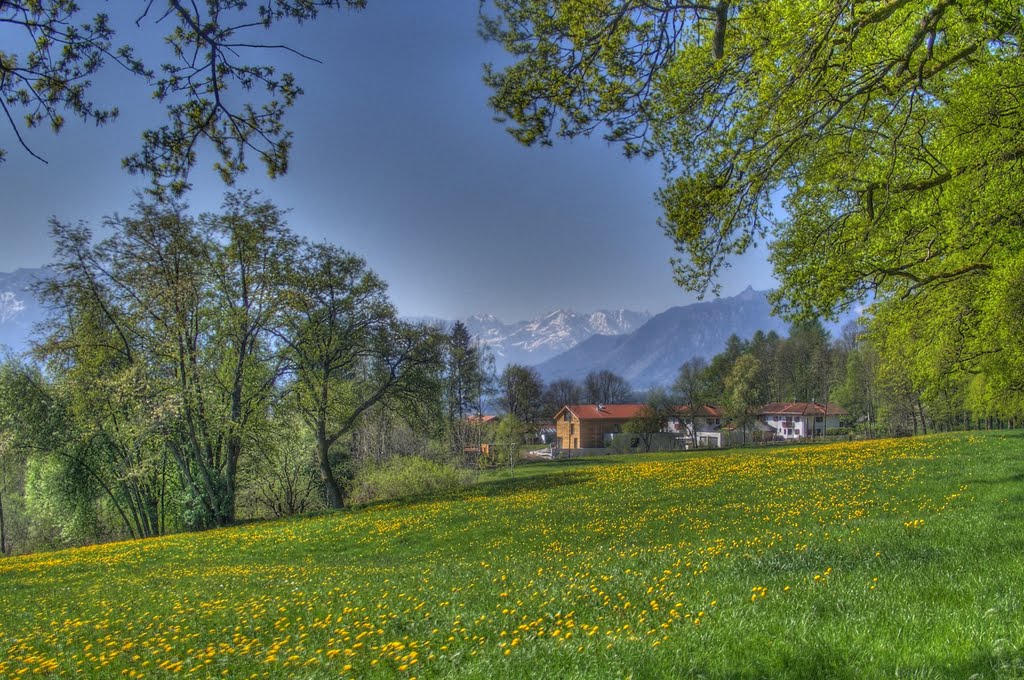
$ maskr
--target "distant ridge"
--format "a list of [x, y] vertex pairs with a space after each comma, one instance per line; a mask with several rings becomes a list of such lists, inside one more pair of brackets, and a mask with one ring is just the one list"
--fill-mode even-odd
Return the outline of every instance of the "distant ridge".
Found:
[[540, 363], [596, 336], [621, 336], [634, 331], [650, 319], [650, 314], [622, 309], [616, 310], [600, 310], [588, 313], [578, 313], [571, 310], [557, 309], [529, 320], [506, 324], [491, 314], [471, 316], [464, 321], [471, 335], [494, 355], [497, 370], [501, 370], [510, 363], [533, 365]]
[[723, 350], [729, 336], [735, 334], [744, 339], [749, 339], [759, 330], [767, 332], [773, 330], [784, 335], [789, 327], [784, 321], [772, 315], [766, 291], [756, 291], [749, 287], [735, 296], [671, 308], [655, 316], [630, 334], [613, 337], [596, 335], [568, 350], [535, 366], [547, 382], [565, 378], [580, 380], [590, 371], [608, 369], [626, 378], [635, 389], [647, 389], [654, 386], [669, 387], [674, 382], [680, 365], [689, 359], [699, 356], [709, 359]]

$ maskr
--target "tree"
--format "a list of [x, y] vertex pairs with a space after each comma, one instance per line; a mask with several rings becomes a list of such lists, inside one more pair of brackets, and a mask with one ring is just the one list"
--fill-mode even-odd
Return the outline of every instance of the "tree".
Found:
[[284, 407], [278, 418], [271, 422], [254, 437], [257, 446], [241, 470], [242, 486], [245, 490], [244, 499], [250, 507], [250, 511], [263, 516], [286, 517], [309, 511], [322, 506], [321, 484], [318, 473], [312, 432], [304, 425], [291, 408]]
[[0, 3], [0, 22], [8, 28], [13, 51], [0, 51], [0, 107], [24, 150], [39, 159], [22, 137], [15, 113], [25, 109], [25, 127], [48, 125], [57, 132], [65, 125], [65, 113], [101, 125], [117, 118], [117, 106], [96, 106], [89, 98], [91, 80], [109, 61], [152, 86], [152, 97], [166, 105], [167, 122], [144, 132], [142, 148], [122, 161], [129, 172], [150, 175], [156, 183], [166, 182], [178, 195], [187, 188], [188, 174], [197, 162], [197, 149], [204, 141], [213, 146], [219, 158], [214, 166], [227, 184], [247, 169], [249, 154], [258, 157], [271, 177], [286, 173], [292, 134], [284, 127], [284, 114], [303, 92], [291, 73], [278, 73], [273, 65], [247, 63], [246, 56], [258, 51], [289, 52], [311, 59], [293, 48], [264, 38], [261, 33], [283, 22], [301, 23], [315, 19], [323, 9], [364, 8], [365, 0], [264, 1], [251, 5], [233, 0], [208, 0], [202, 4], [176, 1], [142, 3], [135, 24], [160, 24], [164, 33], [148, 41], [149, 46], [165, 44], [170, 51], [158, 72], [145, 65], [132, 45], [115, 46], [116, 29], [108, 14], [100, 13], [87, 20], [72, 0], [45, 0], [41, 2], [16, 1]]
[[601, 370], [588, 373], [584, 380], [583, 388], [584, 396], [587, 403], [602, 404], [615, 404], [628, 402], [632, 397], [632, 388], [624, 378], [608, 370]]
[[757, 360], [751, 354], [745, 354], [738, 358], [725, 380], [725, 406], [726, 414], [736, 429], [741, 431], [743, 435], [743, 443], [746, 444], [746, 436], [748, 427], [757, 419], [751, 408], [756, 405], [756, 390], [755, 381], [759, 368]]
[[676, 415], [676, 410], [671, 400], [664, 391], [655, 389], [650, 392], [646, 402], [634, 417], [625, 423], [623, 427], [624, 432], [637, 435], [643, 443], [645, 452], [650, 451], [654, 434], [664, 431], [670, 419]]
[[485, 374], [480, 349], [473, 341], [466, 326], [460, 321], [456, 321], [449, 332], [446, 345], [446, 400], [449, 418], [453, 420], [464, 420], [468, 415], [477, 411], [485, 385]]
[[543, 400], [546, 414], [553, 416], [564, 406], [578, 404], [583, 402], [583, 393], [578, 383], [570, 379], [559, 379], [549, 384], [544, 392]]
[[479, 423], [471, 421], [470, 414], [480, 415], [482, 399], [487, 386], [487, 377], [480, 347], [474, 343], [465, 325], [460, 321], [456, 321], [447, 335], [445, 346], [445, 398], [448, 434], [452, 452], [460, 457], [466, 449], [479, 447]]
[[728, 375], [738, 358], [748, 351], [749, 347], [747, 342], [739, 338], [736, 334], [732, 334], [727, 340], [725, 349], [711, 359], [706, 371], [707, 388], [712, 399], [723, 399], [726, 391], [725, 382]]
[[106, 225], [113, 235], [94, 245], [89, 230], [53, 222], [58, 275], [43, 284], [42, 295], [58, 312], [37, 352], [60, 380], [72, 412], [85, 429], [100, 430], [112, 467], [125, 471], [124, 482], [133, 486], [130, 495], [140, 535], [159, 533], [158, 508], [163, 487], [154, 458], [170, 457], [177, 469], [186, 494], [185, 522], [196, 527], [223, 525], [234, 521], [237, 471], [251, 424], [264, 416], [279, 372], [268, 338], [278, 299], [274, 292], [296, 242], [284, 226], [281, 212], [249, 192], [228, 195], [222, 214], [190, 217], [182, 204], [140, 201], [133, 216], [108, 218]]
[[698, 445], [697, 431], [695, 420], [699, 410], [712, 399], [712, 388], [709, 378], [707, 361], [702, 357], [695, 357], [682, 364], [672, 390], [678, 399], [679, 405], [684, 407], [694, 448]]
[[[1010, 357], [1022, 354], [1020, 334], [1007, 347], [983, 326], [1011, 328], [1010, 316], [988, 304], [1009, 281], [1019, 281], [1024, 245], [1020, 239], [1024, 186], [1019, 181], [1024, 111], [1015, 98], [1024, 76], [1019, 44], [1024, 18], [1015, 2], [901, 0], [894, 2], [810, 4], [772, 0], [754, 3], [679, 3], [494, 0], [495, 13], [482, 19], [483, 32], [515, 57], [510, 66], [485, 69], [493, 107], [508, 120], [512, 134], [524, 144], [550, 144], [554, 138], [589, 134], [601, 127], [629, 154], [662, 155], [665, 172], [661, 225], [681, 256], [673, 261], [677, 282], [694, 291], [717, 290], [716, 277], [734, 255], [767, 238], [779, 287], [771, 296], [778, 310], [794, 318], [836, 314], [869, 300], [922, 318], [927, 308], [947, 329], [958, 329], [956, 370], [981, 371], [1011, 383], [1015, 372]], [[950, 304], [950, 287], [972, 290], [973, 302]], [[785, 218], [773, 217], [774, 196], [784, 196]]]
[[818, 320], [810, 320], [791, 325], [787, 339], [779, 345], [780, 384], [782, 400], [804, 402], [827, 400], [832, 374], [830, 343], [829, 334]]
[[496, 448], [497, 460], [508, 464], [511, 473], [514, 477], [515, 465], [519, 456], [519, 448], [523, 443], [532, 430], [530, 423], [521, 420], [516, 416], [511, 414], [501, 420], [494, 433], [492, 448]]
[[334, 450], [335, 444], [356, 427], [364, 413], [375, 406], [393, 406], [411, 410], [438, 401], [442, 338], [434, 329], [400, 322], [386, 294], [386, 284], [367, 267], [363, 260], [333, 245], [313, 244], [306, 247], [288, 275], [280, 294], [285, 298], [278, 338], [285, 344], [299, 412], [315, 436], [317, 462], [330, 508], [340, 508], [345, 506], [345, 492], [334, 471], [335, 463], [344, 461], [344, 452]]
[[517, 364], [509, 364], [503, 371], [498, 380], [498, 403], [503, 412], [527, 423], [534, 423], [537, 419], [542, 405], [541, 400], [544, 388], [542, 380], [535, 369]]

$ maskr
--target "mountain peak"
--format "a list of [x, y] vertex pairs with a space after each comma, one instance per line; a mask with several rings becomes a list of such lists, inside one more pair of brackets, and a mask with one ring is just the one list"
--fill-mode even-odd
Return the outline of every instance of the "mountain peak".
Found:
[[767, 293], [760, 291], [756, 291], [749, 283], [746, 288], [734, 297], [737, 299], [747, 301], [754, 300], [762, 297]]
[[600, 310], [586, 314], [563, 308], [557, 308], [531, 319], [505, 325], [490, 314], [478, 314], [466, 319], [466, 325], [479, 343], [490, 349], [494, 353], [499, 369], [509, 363], [537, 364], [571, 348], [596, 334], [607, 335], [625, 335], [637, 329], [651, 317], [647, 312], [636, 312], [628, 310]]

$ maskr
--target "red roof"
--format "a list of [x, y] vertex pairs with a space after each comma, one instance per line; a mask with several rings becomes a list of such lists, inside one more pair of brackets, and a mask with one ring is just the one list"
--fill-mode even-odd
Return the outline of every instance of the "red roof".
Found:
[[591, 404], [587, 405], [567, 405], [555, 415], [556, 419], [566, 408], [580, 420], [601, 420], [605, 419], [626, 420], [636, 417], [645, 405], [641, 404], [610, 404], [606, 405]]
[[[696, 412], [696, 416], [712, 417], [719, 418], [724, 417], [724, 412], [720, 407], [711, 405], [704, 404], [697, 407]], [[675, 407], [676, 411], [682, 414], [689, 414], [689, 407], [684, 405]]]
[[819, 403], [809, 402], [792, 402], [786, 403], [779, 402], [767, 404], [761, 407], [758, 412], [759, 415], [825, 415], [827, 410], [827, 415], [848, 415], [848, 411], [836, 404], [830, 402], [827, 406]]
[[474, 415], [476, 414], [467, 416], [466, 420], [470, 422], [478, 422], [484, 424], [497, 421], [500, 419], [499, 416], [493, 415]]

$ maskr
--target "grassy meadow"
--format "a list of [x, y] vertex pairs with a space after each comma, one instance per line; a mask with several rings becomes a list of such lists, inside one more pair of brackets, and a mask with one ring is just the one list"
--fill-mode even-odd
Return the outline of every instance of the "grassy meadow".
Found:
[[465, 492], [439, 499], [413, 500], [306, 518], [0, 560], [0, 676], [52, 675], [98, 677], [269, 677], [708, 678], [1024, 677], [1024, 433], [1010, 432], [694, 454], [657, 454], [531, 465], [495, 474]]

